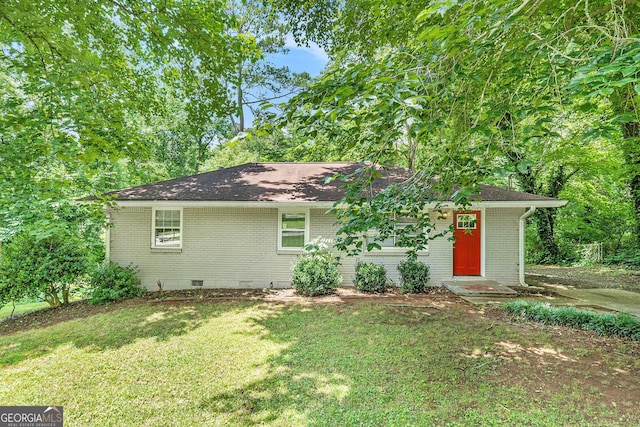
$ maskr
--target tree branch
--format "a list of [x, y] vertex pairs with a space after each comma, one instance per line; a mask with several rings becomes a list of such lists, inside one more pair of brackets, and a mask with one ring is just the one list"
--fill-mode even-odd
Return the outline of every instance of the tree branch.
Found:
[[[610, 4], [598, 10], [591, 14], [590, 15], [591, 19], [599, 16], [611, 10], [614, 6], [614, 5]], [[625, 0], [615, 5], [617, 7], [624, 5], [629, 5], [638, 3], [637, 2], [637, 0]]]
[[24, 31], [15, 24], [9, 17], [2, 13], [0, 16], [7, 22], [17, 31], [28, 39], [31, 43], [38, 53], [38, 55], [45, 72], [48, 72], [45, 60], [44, 61], [44, 56], [40, 48], [32, 36], [32, 35]]
[[280, 95], [268, 98], [264, 98], [253, 101], [244, 101], [243, 104], [248, 106], [250, 105], [273, 100], [282, 98], [287, 96], [292, 95], [300, 91], [302, 89], [296, 88], [285, 94]]

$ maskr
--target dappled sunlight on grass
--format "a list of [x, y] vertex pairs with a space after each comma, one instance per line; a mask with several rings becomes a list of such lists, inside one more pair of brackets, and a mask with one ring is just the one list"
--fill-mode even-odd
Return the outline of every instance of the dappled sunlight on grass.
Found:
[[552, 359], [564, 362], [577, 362], [577, 359], [564, 354], [562, 350], [545, 347], [524, 347], [518, 343], [512, 342], [501, 341], [496, 343], [497, 347], [502, 347], [503, 351], [499, 353], [501, 357], [516, 357], [520, 354], [527, 353], [538, 356], [542, 356], [540, 358], [541, 363], [545, 364], [545, 359]]
[[[518, 355], [557, 359], [575, 356], [542, 344], [542, 336], [533, 334], [523, 341], [513, 329], [475, 317], [464, 317], [464, 310], [384, 306], [368, 302], [349, 305], [292, 305], [258, 302], [183, 303], [144, 304], [0, 338], [3, 383], [0, 387], [0, 401], [6, 404], [41, 404], [47, 402], [63, 405], [68, 425], [267, 425], [278, 426], [327, 425], [430, 425], [446, 424], [573, 425], [584, 421], [580, 414], [563, 410], [580, 400], [585, 406], [598, 390], [559, 396], [559, 402], [532, 402], [525, 390], [494, 382], [495, 364], [503, 353], [515, 361]], [[598, 412], [607, 415], [611, 408]]]
[[[231, 310], [208, 307], [140, 307], [141, 313], [130, 312], [128, 321], [122, 318], [107, 334], [123, 329], [132, 333], [130, 339], [117, 345], [105, 346], [98, 336], [97, 345], [77, 345], [71, 338], [63, 342], [57, 336], [70, 329], [84, 328], [86, 332], [94, 329], [70, 322], [50, 328], [25, 333], [26, 336], [43, 331], [38, 337], [48, 349], [3, 370], [3, 376], [9, 379], [0, 390], [0, 401], [10, 404], [36, 404], [43, 401], [54, 401], [65, 406], [65, 418], [73, 425], [141, 425], [143, 421], [153, 425], [171, 425], [178, 419], [180, 425], [199, 425], [211, 419], [211, 414], [195, 407], [204, 397], [265, 379], [271, 370], [266, 361], [285, 348], [285, 344], [270, 343], [262, 339], [261, 327], [246, 319], [263, 315], [253, 307], [238, 308], [236, 304]], [[177, 330], [167, 331], [168, 321], [177, 324]], [[154, 335], [142, 325], [154, 325]], [[220, 421], [229, 418], [215, 415], [213, 419]], [[111, 422], [124, 417], [130, 422]]]
[[[157, 340], [162, 341], [170, 337], [183, 334], [198, 327], [200, 322], [199, 316], [193, 308], [183, 307], [172, 307], [163, 311], [156, 310], [152, 307], [146, 306], [137, 311], [132, 311], [128, 309], [117, 310], [110, 313], [100, 314], [85, 319], [69, 321], [48, 327], [17, 333], [10, 337], [0, 337], [0, 348], [5, 349], [0, 355], [0, 366], [12, 364], [22, 360], [44, 355], [56, 347], [69, 343], [76, 347], [90, 347], [96, 351], [124, 346], [144, 337], [152, 337]], [[21, 345], [15, 346], [16, 342]]]
[[559, 349], [544, 347], [524, 346], [516, 342], [504, 341], [495, 342], [495, 347], [475, 348], [469, 353], [462, 353], [462, 357], [475, 358], [491, 358], [498, 357], [502, 359], [507, 359], [520, 360], [526, 355], [531, 355], [538, 356], [539, 363], [543, 365], [558, 361], [565, 362], [578, 362], [577, 358], [569, 356]]
[[349, 387], [346, 383], [347, 378], [343, 375], [334, 373], [330, 376], [326, 376], [315, 373], [303, 373], [292, 377], [293, 381], [307, 381], [314, 383], [314, 387], [318, 393], [323, 394], [328, 397], [332, 397], [340, 401], [346, 396], [349, 391]]

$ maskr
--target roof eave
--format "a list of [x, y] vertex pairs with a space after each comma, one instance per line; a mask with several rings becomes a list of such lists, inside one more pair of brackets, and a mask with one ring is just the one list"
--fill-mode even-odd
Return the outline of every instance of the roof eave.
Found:
[[223, 207], [262, 208], [302, 207], [315, 208], [329, 208], [333, 206], [334, 202], [330, 201], [204, 201], [182, 200], [125, 200], [117, 201], [116, 199], [115, 204], [119, 207], [211, 207]]
[[[471, 207], [493, 208], [528, 208], [533, 206], [537, 208], [558, 208], [567, 204], [567, 200], [560, 200], [553, 199], [549, 200], [537, 200], [505, 201], [484, 201], [472, 202]], [[449, 207], [453, 208], [457, 207], [451, 202], [447, 202]]]
[[[297, 207], [320, 208], [330, 208], [336, 203], [332, 201], [204, 201], [182, 200], [116, 200], [115, 204], [120, 207], [231, 207], [254, 208], [278, 208]], [[472, 202], [471, 208], [528, 208], [534, 206], [537, 208], [556, 208], [561, 207], [567, 204], [567, 200], [531, 200], [529, 201], [482, 201]], [[432, 202], [428, 206], [429, 208], [454, 209], [459, 207], [452, 202], [446, 201], [439, 203]]]

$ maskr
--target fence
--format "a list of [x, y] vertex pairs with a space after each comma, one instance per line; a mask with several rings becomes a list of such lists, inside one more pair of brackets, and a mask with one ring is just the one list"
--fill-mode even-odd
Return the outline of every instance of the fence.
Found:
[[581, 255], [581, 261], [589, 264], [594, 263], [601, 263], [603, 260], [603, 243], [592, 243], [590, 244], [582, 244], [578, 246], [578, 251]]

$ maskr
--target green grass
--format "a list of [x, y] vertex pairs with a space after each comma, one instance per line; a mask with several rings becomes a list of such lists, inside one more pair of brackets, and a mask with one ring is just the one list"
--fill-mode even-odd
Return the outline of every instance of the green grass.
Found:
[[48, 307], [48, 303], [44, 302], [32, 302], [30, 303], [16, 303], [14, 312], [13, 309], [13, 305], [14, 304], [10, 303], [0, 308], [0, 319], [10, 316], [13, 312], [14, 315], [26, 312], [38, 310]]
[[[517, 358], [497, 358], [500, 348], [516, 343], [524, 348], [551, 346], [548, 334], [532, 332], [525, 334], [518, 328], [479, 317], [462, 316], [456, 309], [431, 310], [366, 303], [343, 306], [316, 306], [284, 305], [254, 302], [205, 302], [177, 305], [124, 302], [93, 316], [0, 337], [0, 401], [4, 405], [64, 405], [65, 426], [264, 425], [288, 426], [523, 425], [617, 425], [620, 415], [598, 391], [583, 386], [578, 379], [562, 386], [562, 393], [552, 388], [536, 395], [521, 383], [505, 382], [499, 373], [510, 366], [520, 368]], [[545, 367], [567, 362], [553, 356], [553, 352], [571, 360], [580, 357], [569, 349], [551, 349]], [[624, 420], [637, 426], [640, 417]]]

